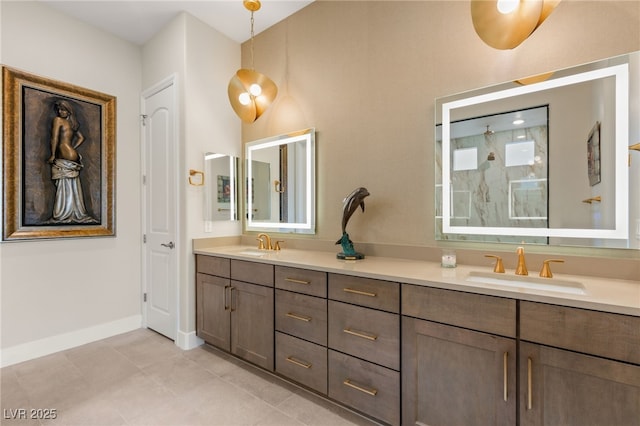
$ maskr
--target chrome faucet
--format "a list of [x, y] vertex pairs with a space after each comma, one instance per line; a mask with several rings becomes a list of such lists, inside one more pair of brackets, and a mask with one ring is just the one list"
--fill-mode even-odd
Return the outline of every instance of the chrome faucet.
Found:
[[518, 247], [516, 251], [518, 255], [518, 261], [517, 266], [515, 272], [516, 275], [524, 275], [524, 276], [528, 275], [528, 271], [526, 266], [524, 252], [524, 248], [522, 247]]
[[260, 242], [259, 250], [260, 249], [273, 250], [273, 245], [272, 247], [271, 239], [269, 235], [265, 233], [260, 233], [257, 238]]

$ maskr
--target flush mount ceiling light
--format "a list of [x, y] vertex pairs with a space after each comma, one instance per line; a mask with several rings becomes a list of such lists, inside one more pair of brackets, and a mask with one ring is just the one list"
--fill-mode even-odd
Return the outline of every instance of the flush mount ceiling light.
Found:
[[475, 31], [486, 44], [497, 49], [512, 49], [516, 47], [529, 37], [551, 13], [561, 0], [471, 0], [471, 14]]
[[254, 20], [253, 16], [254, 12], [260, 9], [261, 5], [260, 0], [244, 0], [243, 3], [245, 8], [251, 12], [251, 37], [250, 41], [251, 57], [251, 69], [240, 68], [229, 82], [228, 89], [229, 100], [233, 109], [242, 121], [249, 123], [256, 121], [270, 105], [274, 100], [277, 94], [277, 87], [273, 81], [265, 75], [255, 71], [253, 66], [254, 58]]

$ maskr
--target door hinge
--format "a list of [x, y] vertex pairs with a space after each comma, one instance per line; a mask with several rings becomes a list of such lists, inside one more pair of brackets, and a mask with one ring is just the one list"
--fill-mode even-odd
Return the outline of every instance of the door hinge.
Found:
[[141, 114], [140, 117], [141, 115], [141, 124], [144, 126], [146, 126], [146, 118], [149, 116], [145, 114]]
[[147, 242], [147, 238], [146, 234], [143, 234], [143, 243], [146, 243]]
[[147, 302], [147, 293], [143, 293], [143, 302]]
[[142, 175], [142, 184], [145, 185], [146, 185], [146, 175]]

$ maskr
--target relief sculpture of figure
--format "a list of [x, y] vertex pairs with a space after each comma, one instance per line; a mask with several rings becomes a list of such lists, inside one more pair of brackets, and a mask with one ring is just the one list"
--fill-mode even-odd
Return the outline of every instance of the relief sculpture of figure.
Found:
[[79, 175], [82, 168], [82, 158], [76, 150], [85, 140], [70, 103], [64, 100], [58, 100], [53, 104], [57, 115], [52, 122], [50, 145], [51, 145], [51, 155], [47, 162], [51, 165], [51, 177], [56, 186], [56, 194], [51, 218], [47, 223], [58, 224], [76, 224], [99, 223], [96, 219], [87, 214]]

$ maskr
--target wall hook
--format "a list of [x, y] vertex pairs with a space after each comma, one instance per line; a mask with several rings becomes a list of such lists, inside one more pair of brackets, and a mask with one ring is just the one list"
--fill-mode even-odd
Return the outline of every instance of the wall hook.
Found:
[[[189, 184], [195, 186], [204, 186], [204, 172], [195, 170], [190, 168], [189, 173]], [[196, 182], [191, 178], [198, 175], [200, 175], [200, 178], [199, 182]]]
[[591, 203], [597, 202], [601, 202], [601, 196], [597, 196], [595, 197], [589, 198], [582, 201], [584, 203], [593, 204]]
[[281, 181], [277, 180], [274, 180], [274, 188], [275, 192], [280, 193], [284, 193], [285, 191], [285, 189]]

